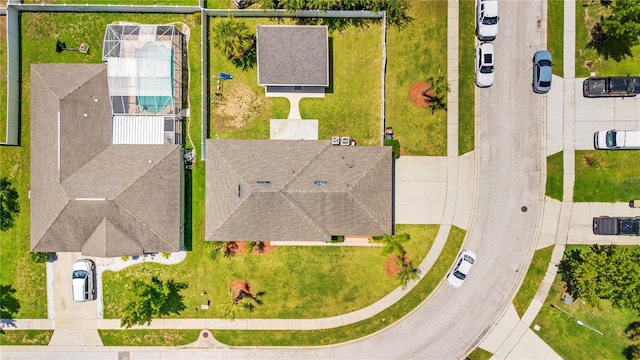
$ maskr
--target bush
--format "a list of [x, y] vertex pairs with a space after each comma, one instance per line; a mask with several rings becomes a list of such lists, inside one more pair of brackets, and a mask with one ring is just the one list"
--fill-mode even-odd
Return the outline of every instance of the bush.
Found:
[[400, 146], [399, 141], [394, 139], [395, 140], [384, 140], [384, 146], [392, 146], [393, 148], [393, 155], [394, 159], [398, 159], [400, 156]]
[[49, 259], [50, 254], [47, 252], [31, 252], [30, 255], [33, 261], [37, 263], [46, 263]]

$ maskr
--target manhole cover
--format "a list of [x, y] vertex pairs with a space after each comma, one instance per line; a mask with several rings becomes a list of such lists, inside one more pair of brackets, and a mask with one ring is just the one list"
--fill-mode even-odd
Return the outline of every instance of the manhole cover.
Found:
[[205, 338], [208, 338], [209, 334], [208, 332], [204, 332], [202, 336]]
[[524, 212], [522, 213], [527, 212], [528, 208], [526, 206], [522, 206], [521, 209], [521, 211]]

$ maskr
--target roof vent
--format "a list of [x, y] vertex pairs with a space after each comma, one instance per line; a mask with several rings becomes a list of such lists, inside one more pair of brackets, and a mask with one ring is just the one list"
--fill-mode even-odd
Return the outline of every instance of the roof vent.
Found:
[[256, 182], [259, 185], [264, 186], [268, 186], [270, 183], [270, 181], [262, 180], [260, 180]]
[[327, 181], [323, 180], [317, 180], [315, 181], [314, 182], [314, 186], [325, 186], [327, 185]]

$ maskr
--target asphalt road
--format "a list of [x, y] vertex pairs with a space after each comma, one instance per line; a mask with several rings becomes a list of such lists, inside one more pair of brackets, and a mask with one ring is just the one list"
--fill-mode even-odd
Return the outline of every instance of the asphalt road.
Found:
[[540, 24], [543, 9], [540, 1], [500, 1], [500, 31], [494, 43], [496, 54], [496, 68], [494, 86], [480, 90], [479, 100], [476, 105], [480, 115], [479, 142], [479, 172], [478, 205], [467, 247], [478, 254], [477, 262], [464, 285], [459, 290], [443, 284], [436, 290], [429, 300], [404, 319], [377, 333], [347, 344], [316, 348], [266, 348], [175, 350], [151, 348], [143, 352], [130, 352], [124, 347], [120, 355], [100, 349], [78, 352], [59, 349], [56, 353], [34, 352], [27, 354], [20, 352], [3, 353], [2, 358], [20, 359], [25, 358], [69, 359], [76, 358], [107, 359], [145, 359], [154, 358], [179, 359], [216, 358], [235, 359], [256, 358], [288, 359], [315, 358], [410, 359], [459, 359], [475, 347], [482, 337], [498, 319], [510, 301], [510, 296], [520, 282], [532, 254], [543, 196], [541, 188], [541, 124], [544, 96], [534, 94], [531, 89], [532, 55], [537, 50], [543, 48], [543, 37]]

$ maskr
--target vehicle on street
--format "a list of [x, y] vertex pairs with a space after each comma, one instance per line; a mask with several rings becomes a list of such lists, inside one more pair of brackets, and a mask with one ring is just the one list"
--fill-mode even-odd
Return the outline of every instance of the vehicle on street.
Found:
[[461, 286], [468, 275], [472, 266], [476, 260], [476, 254], [470, 250], [464, 249], [460, 254], [456, 261], [454, 266], [450, 273], [447, 276], [447, 280], [449, 284], [458, 289]]
[[598, 150], [615, 150], [617, 149], [640, 150], [640, 130], [617, 130], [604, 131], [599, 131], [594, 134], [594, 148]]
[[588, 98], [607, 97], [634, 97], [640, 94], [640, 77], [622, 76], [624, 77], [600, 77], [588, 78], [583, 81], [583, 96]]
[[498, 0], [477, 0], [476, 9], [476, 30], [475, 30], [477, 38], [481, 41], [492, 41], [496, 38], [498, 30], [498, 23], [499, 19], [498, 12]]
[[485, 42], [477, 45], [474, 54], [476, 68], [475, 75], [475, 82], [478, 87], [489, 87], [493, 85], [494, 77], [494, 48], [492, 43]]
[[593, 234], [598, 235], [619, 235], [640, 236], [640, 216], [636, 217], [617, 217], [601, 216], [599, 217], [594, 217], [592, 225], [593, 229]]
[[552, 78], [552, 54], [545, 50], [540, 50], [535, 53], [533, 59], [533, 84], [532, 82], [533, 92], [541, 94], [546, 93], [550, 90], [551, 86]]
[[95, 265], [93, 261], [88, 259], [82, 259], [75, 262], [73, 266], [72, 279], [72, 293], [74, 301], [79, 302], [94, 300], [96, 291], [95, 286]]

